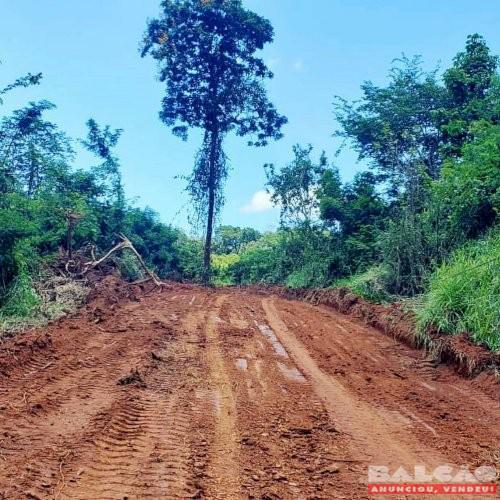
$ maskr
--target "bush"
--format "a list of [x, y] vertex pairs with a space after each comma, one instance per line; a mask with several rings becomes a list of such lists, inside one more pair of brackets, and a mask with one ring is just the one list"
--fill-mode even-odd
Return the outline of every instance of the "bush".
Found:
[[141, 279], [144, 275], [143, 270], [138, 261], [136, 256], [129, 251], [122, 251], [121, 254], [114, 259], [115, 261], [121, 276], [128, 281], [135, 281]]
[[293, 271], [286, 279], [286, 286], [293, 288], [316, 287], [323, 287], [327, 278], [330, 264], [329, 260], [323, 257], [324, 258], [318, 258], [305, 263], [301, 268]]
[[422, 331], [432, 327], [443, 333], [452, 334], [468, 332], [476, 343], [484, 344], [494, 351], [500, 349], [500, 230], [496, 229], [489, 237], [467, 245], [454, 253], [451, 258], [431, 275], [428, 291], [421, 306], [417, 311], [418, 327]]
[[213, 254], [211, 259], [213, 279], [215, 285], [229, 285], [234, 284], [233, 267], [239, 262], [240, 258], [237, 253], [230, 253], [228, 254]]
[[387, 270], [387, 291], [393, 294], [412, 296], [420, 293], [424, 290], [427, 273], [431, 269], [433, 260], [433, 252], [426, 243], [427, 229], [419, 214], [414, 214], [404, 208], [398, 220], [390, 222], [388, 229], [382, 238], [381, 242], [384, 266]]
[[40, 299], [34, 287], [32, 279], [27, 273], [23, 271], [13, 281], [4, 299], [4, 303], [0, 311], [0, 318], [13, 317], [24, 318], [29, 316], [40, 303]]
[[268, 233], [258, 240], [247, 244], [241, 252], [239, 261], [234, 264], [232, 272], [236, 283], [241, 284], [264, 283], [275, 284], [280, 282], [282, 262], [281, 252], [282, 240], [280, 233]]
[[380, 265], [369, 268], [366, 272], [342, 279], [338, 280], [334, 283], [333, 287], [338, 288], [347, 288], [357, 295], [373, 302], [380, 303], [390, 301], [392, 297], [386, 290], [388, 275], [387, 269], [381, 265]]

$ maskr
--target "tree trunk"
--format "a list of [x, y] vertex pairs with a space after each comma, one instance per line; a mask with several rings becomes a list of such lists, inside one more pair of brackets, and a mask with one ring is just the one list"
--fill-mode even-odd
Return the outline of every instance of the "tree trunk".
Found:
[[206, 232], [204, 250], [203, 273], [203, 283], [209, 286], [211, 278], [211, 254], [212, 238], [214, 219], [217, 176], [216, 175], [216, 169], [218, 150], [218, 133], [215, 129], [210, 135], [209, 173], [208, 184], [208, 210]]
[[67, 255], [68, 259], [72, 259], [72, 248], [73, 228], [73, 221], [69, 219], [68, 223], [67, 234]]

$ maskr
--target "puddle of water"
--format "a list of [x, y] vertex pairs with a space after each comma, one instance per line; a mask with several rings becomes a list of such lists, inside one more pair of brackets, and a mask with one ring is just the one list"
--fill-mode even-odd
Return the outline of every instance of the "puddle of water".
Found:
[[291, 368], [280, 362], [277, 362], [278, 367], [284, 376], [288, 379], [294, 381], [303, 383], [306, 382], [306, 379], [299, 370], [295, 367]]
[[242, 358], [238, 358], [235, 363], [237, 368], [244, 371], [247, 370], [248, 366], [247, 359]]
[[273, 346], [273, 348], [278, 355], [287, 358], [289, 357], [287, 352], [283, 346], [279, 341], [272, 329], [266, 325], [261, 325], [257, 324], [258, 327], [261, 333], [270, 341]]

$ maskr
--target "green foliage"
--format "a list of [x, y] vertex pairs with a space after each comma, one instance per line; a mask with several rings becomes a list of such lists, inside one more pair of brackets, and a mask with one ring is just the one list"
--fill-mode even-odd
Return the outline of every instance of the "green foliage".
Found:
[[365, 272], [335, 281], [332, 286], [336, 288], [347, 288], [357, 295], [373, 302], [379, 303], [392, 301], [393, 297], [387, 292], [388, 271], [383, 265], [378, 265], [370, 268]]
[[215, 232], [214, 243], [214, 249], [215, 253], [226, 254], [238, 253], [245, 245], [260, 238], [261, 234], [256, 230], [252, 228], [242, 228], [226, 225], [224, 225], [217, 228]]
[[155, 269], [160, 277], [169, 278], [177, 278], [181, 272], [178, 251], [176, 246], [178, 241], [182, 236], [180, 231], [170, 226], [161, 223], [157, 214], [150, 208], [142, 209], [129, 207], [125, 215], [124, 225], [125, 231], [136, 248], [143, 257], [148, 265]]
[[119, 256], [114, 258], [115, 262], [120, 273], [121, 277], [128, 281], [136, 281], [143, 277], [143, 271], [135, 256], [129, 251], [124, 250]]
[[109, 205], [107, 223], [108, 233], [113, 234], [123, 232], [126, 206], [119, 161], [113, 152], [122, 133], [122, 129], [111, 130], [109, 124], [102, 128], [92, 119], [87, 120], [88, 134], [86, 140], [81, 141], [86, 148], [102, 160], [101, 164], [94, 168], [95, 175], [100, 185], [100, 193], [104, 200]]
[[318, 209], [318, 199], [316, 194], [319, 187], [320, 180], [327, 170], [327, 159], [323, 153], [316, 165], [311, 158], [312, 146], [303, 147], [297, 144], [293, 148], [294, 157], [291, 163], [277, 170], [273, 164], [268, 164], [264, 166], [267, 178], [267, 186], [271, 194], [271, 199], [281, 210], [280, 218], [283, 227], [302, 225], [309, 227], [316, 221]]
[[418, 323], [422, 331], [430, 327], [436, 328], [441, 332], [450, 334], [468, 332], [476, 342], [484, 344], [494, 351], [500, 349], [500, 231], [496, 230], [489, 237], [467, 245], [453, 254], [451, 258], [431, 275], [428, 290], [421, 307], [417, 311]]
[[411, 193], [418, 183], [421, 173], [437, 179], [442, 159], [440, 155], [441, 135], [438, 120], [439, 112], [445, 105], [447, 91], [439, 84], [436, 71], [426, 73], [422, 69], [421, 59], [417, 57], [411, 59], [404, 57], [395, 61], [389, 75], [390, 81], [386, 87], [378, 87], [371, 82], [365, 82], [361, 87], [363, 94], [361, 101], [352, 103], [337, 97], [335, 103], [335, 113], [341, 128], [337, 135], [350, 141], [358, 153], [360, 159], [367, 159], [378, 174], [380, 179], [388, 182], [389, 194], [393, 197], [398, 197], [402, 192]]
[[447, 155], [460, 156], [462, 146], [473, 138], [475, 134], [471, 124], [480, 119], [496, 122], [500, 119], [500, 110], [498, 106], [498, 85], [496, 72], [499, 61], [498, 56], [492, 55], [483, 37], [477, 34], [467, 36], [465, 51], [459, 52], [454, 59], [453, 66], [445, 72], [443, 78], [448, 94], [448, 101], [446, 109], [442, 111], [442, 117], [444, 122], [441, 127], [443, 134], [444, 145], [443, 149]]
[[33, 314], [35, 308], [40, 304], [40, 300], [34, 288], [32, 278], [24, 270], [21, 273], [17, 275], [4, 298], [0, 313], [0, 320], [10, 317], [25, 318]]
[[260, 239], [245, 246], [240, 254], [240, 260], [234, 264], [232, 273], [237, 284], [242, 284], [265, 283], [272, 284], [280, 282], [280, 275], [282, 275], [280, 258], [279, 255], [282, 237], [280, 233], [268, 233], [263, 235]]
[[359, 272], [371, 263], [378, 260], [380, 234], [387, 224], [388, 210], [388, 204], [377, 191], [377, 178], [370, 172], [363, 172], [356, 174], [352, 183], [342, 186], [337, 172], [329, 169], [323, 175], [317, 195], [319, 200], [320, 215], [326, 226], [333, 229], [336, 233], [344, 255], [344, 259], [351, 273]]
[[5, 183], [16, 184], [29, 196], [35, 195], [45, 180], [67, 170], [67, 163], [73, 156], [73, 151], [68, 137], [53, 123], [44, 119], [44, 113], [55, 108], [53, 104], [47, 101], [43, 101], [36, 103], [32, 102], [27, 107], [13, 112], [12, 116], [2, 119], [0, 126], [0, 155]]
[[213, 272], [214, 284], [219, 285], [229, 285], [234, 283], [232, 271], [235, 265], [239, 262], [240, 258], [239, 254], [233, 253], [228, 254], [212, 254], [212, 266]]
[[[47, 118], [54, 105], [46, 101], [34, 102], [0, 119], [0, 323], [26, 318], [54, 317], [72, 306], [47, 307], [43, 289], [37, 282], [46, 262], [72, 244], [75, 249], [92, 244], [100, 255], [116, 242], [119, 231], [128, 236], [149, 265], [162, 277], [207, 283], [211, 263], [216, 284], [278, 283], [291, 287], [344, 286], [366, 299], [378, 302], [419, 296], [418, 317], [422, 331], [431, 326], [449, 334], [468, 330], [476, 341], [499, 350], [500, 311], [499, 268], [500, 238], [498, 230], [500, 167], [500, 79], [497, 72], [499, 61], [479, 35], [471, 35], [444, 74], [423, 71], [420, 57], [395, 60], [386, 86], [364, 82], [360, 101], [335, 100], [335, 114], [341, 129], [336, 134], [350, 143], [372, 170], [358, 173], [350, 183], [343, 183], [336, 167], [329, 164], [324, 153], [314, 160], [311, 146], [294, 146], [291, 161], [280, 168], [266, 164], [267, 187], [274, 203], [281, 208], [281, 227], [277, 232], [262, 234], [250, 228], [222, 226], [214, 233], [215, 254], [210, 258], [213, 227], [223, 200], [223, 185], [229, 169], [222, 142], [229, 133], [249, 137], [249, 145], [263, 146], [271, 139], [279, 139], [286, 120], [269, 101], [263, 83], [273, 76], [257, 53], [274, 38], [270, 22], [243, 7], [241, 0], [169, 0], [162, 2], [160, 18], [149, 21], [142, 51], [159, 61], [160, 79], [166, 86], [160, 118], [177, 135], [185, 139], [189, 128], [201, 128], [203, 139], [188, 186], [196, 212], [207, 219], [205, 243], [161, 222], [154, 210], [134, 207], [126, 199], [115, 149], [122, 131], [88, 120], [88, 133], [83, 145], [98, 158], [97, 164], [78, 170], [73, 167], [72, 140]], [[126, 253], [115, 257], [118, 268], [127, 279], [134, 280], [142, 276], [136, 262]], [[0, 101], [11, 89], [38, 84], [41, 76], [28, 74], [0, 90]], [[84, 296], [83, 290], [69, 290], [70, 284], [58, 283], [59, 290], [68, 288], [70, 296]], [[77, 221], [69, 231], [68, 220]]]
[[[71, 164], [74, 157], [70, 139], [53, 123], [46, 119], [46, 114], [55, 106], [45, 100], [17, 110], [0, 120], [0, 314], [11, 322], [28, 316], [53, 317], [67, 307], [44, 301], [41, 307], [36, 290], [45, 263], [58, 253], [64, 253], [70, 240], [75, 250], [90, 244], [96, 246], [96, 253], [101, 254], [116, 242], [118, 232], [125, 232], [143, 255], [146, 261], [161, 277], [180, 278], [185, 268], [189, 271], [191, 263], [182, 262], [179, 241], [185, 237], [180, 231], [160, 222], [156, 213], [149, 209], [137, 209], [126, 202], [122, 186], [119, 161], [113, 152], [122, 130], [112, 130], [109, 126], [101, 127], [93, 120], [88, 121], [88, 136], [82, 144], [99, 158], [100, 163], [83, 170], [74, 169]], [[127, 255], [117, 256], [117, 263], [123, 274], [131, 280], [138, 276], [138, 270]], [[38, 83], [40, 77], [29, 75], [0, 91], [1, 96], [14, 87]], [[76, 221], [72, 232], [68, 231], [68, 215], [74, 216]]]
[[427, 246], [426, 239], [426, 227], [421, 218], [405, 208], [397, 219], [390, 221], [387, 230], [381, 237], [381, 244], [384, 264], [388, 271], [387, 288], [390, 293], [410, 296], [423, 292], [425, 281], [428, 272], [434, 263], [432, 249]]
[[191, 239], [182, 234], [173, 246], [178, 257], [179, 265], [179, 270], [176, 278], [198, 283], [202, 281], [203, 273], [203, 243], [201, 240]]
[[330, 263], [328, 259], [322, 258], [307, 260], [301, 267], [292, 271], [286, 278], [285, 282], [286, 286], [293, 288], [316, 287], [324, 287], [327, 283], [327, 278], [329, 274], [329, 267]]
[[28, 239], [20, 239], [13, 244], [12, 257], [13, 265], [16, 271], [16, 275], [2, 301], [0, 312], [0, 319], [10, 317], [25, 318], [29, 316], [40, 303], [39, 297], [34, 287], [31, 275], [37, 271], [40, 259], [34, 249], [30, 244]]
[[462, 156], [461, 160], [453, 159], [445, 161], [441, 177], [431, 188], [431, 199], [425, 217], [432, 227], [433, 243], [438, 249], [439, 253], [446, 255], [449, 250], [454, 248], [468, 239], [478, 237], [498, 220], [500, 209], [500, 126], [484, 121], [473, 124], [474, 138], [462, 148]]
[[302, 228], [281, 230], [275, 233], [266, 233], [260, 239], [245, 246], [239, 254], [239, 261], [235, 262], [231, 270], [234, 282], [240, 284], [264, 283], [269, 284], [287, 284], [294, 287], [312, 286], [319, 287], [327, 285], [336, 276], [340, 274], [340, 257], [335, 246], [335, 241], [328, 232], [306, 231]]

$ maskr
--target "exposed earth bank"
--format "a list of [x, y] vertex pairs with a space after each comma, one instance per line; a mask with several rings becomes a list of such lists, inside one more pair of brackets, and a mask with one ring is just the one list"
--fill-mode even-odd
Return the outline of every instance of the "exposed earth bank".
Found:
[[242, 289], [212, 290], [180, 285], [146, 294], [108, 279], [78, 315], [0, 343], [0, 498], [136, 499], [149, 498], [367, 498], [367, 466], [384, 465], [394, 470], [401, 465], [411, 471], [416, 464], [431, 468], [446, 463], [458, 466], [500, 465], [499, 385], [486, 372], [472, 379], [463, 378], [451, 368], [428, 361], [422, 351], [415, 350], [352, 318], [321, 305], [314, 305]]

